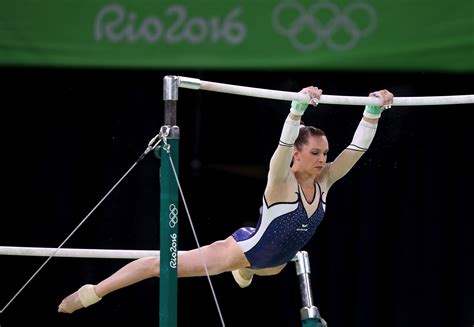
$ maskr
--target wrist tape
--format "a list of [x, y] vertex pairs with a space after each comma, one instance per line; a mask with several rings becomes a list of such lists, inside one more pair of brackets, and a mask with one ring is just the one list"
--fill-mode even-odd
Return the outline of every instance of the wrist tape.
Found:
[[359, 124], [356, 130], [351, 143], [347, 148], [348, 149], [356, 151], [360, 151], [365, 152], [369, 147], [375, 135], [377, 127], [377, 124], [370, 123], [366, 121], [362, 120]]
[[308, 107], [308, 103], [304, 103], [294, 100], [291, 102], [291, 106], [290, 111], [292, 114], [302, 116], [307, 108]]
[[366, 105], [365, 108], [363, 115], [364, 116], [368, 118], [375, 119], [380, 118], [383, 110], [383, 108], [379, 106], [371, 105]]
[[279, 145], [285, 146], [289, 146], [289, 147], [293, 146], [295, 141], [297, 138], [299, 134], [300, 121], [298, 120], [293, 120], [289, 118], [288, 117], [285, 121], [281, 135]]

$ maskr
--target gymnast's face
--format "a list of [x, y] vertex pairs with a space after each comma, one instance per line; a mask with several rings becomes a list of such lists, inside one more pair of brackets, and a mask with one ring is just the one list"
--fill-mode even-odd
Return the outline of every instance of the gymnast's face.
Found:
[[326, 136], [317, 135], [308, 137], [307, 142], [301, 145], [299, 149], [295, 147], [294, 156], [294, 168], [302, 173], [306, 173], [313, 176], [318, 176], [321, 172], [325, 165], [327, 160], [327, 154], [329, 150], [328, 140], [327, 140]]

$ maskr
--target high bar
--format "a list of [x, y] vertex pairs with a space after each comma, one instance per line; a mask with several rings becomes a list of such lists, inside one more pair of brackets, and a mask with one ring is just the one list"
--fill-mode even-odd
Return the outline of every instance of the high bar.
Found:
[[[240, 95], [278, 100], [290, 101], [295, 100], [302, 102], [308, 103], [310, 99], [306, 95], [296, 92], [292, 92], [250, 87], [206, 81], [194, 78], [180, 76], [176, 76], [178, 83], [178, 87], [197, 90], [203, 90]], [[423, 97], [394, 97], [393, 106], [417, 106], [440, 105], [465, 104], [474, 103], [474, 94], [468, 95], [429, 96]], [[319, 103], [342, 105], [381, 105], [379, 98], [367, 97], [330, 95], [329, 95], [322, 94]]]
[[97, 249], [62, 248], [58, 249], [56, 248], [34, 247], [18, 247], [0, 246], [0, 255], [23, 256], [33, 256], [48, 257], [55, 253], [53, 257], [85, 258], [94, 258], [117, 259], [136, 259], [149, 256], [159, 256], [161, 251], [151, 250], [137, 250]]

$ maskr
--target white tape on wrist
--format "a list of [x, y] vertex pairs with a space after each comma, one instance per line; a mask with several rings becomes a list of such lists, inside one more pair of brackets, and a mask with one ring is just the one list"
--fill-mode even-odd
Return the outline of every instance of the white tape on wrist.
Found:
[[375, 114], [365, 111], [363, 112], [363, 116], [371, 119], [377, 119], [381, 117], [381, 116], [380, 112], [379, 114]]
[[281, 135], [279, 145], [285, 146], [289, 146], [289, 147], [293, 146], [295, 141], [297, 138], [299, 134], [300, 121], [298, 120], [293, 120], [289, 118], [288, 117], [285, 121]]
[[95, 291], [95, 286], [90, 284], [87, 284], [83, 286], [78, 290], [78, 295], [82, 305], [85, 307], [87, 307], [91, 305], [96, 303], [101, 300], [101, 298], [97, 296], [96, 292]]
[[295, 115], [302, 116], [307, 108], [308, 106], [308, 104], [307, 103], [303, 103], [295, 100], [291, 102], [290, 112]]
[[366, 152], [369, 147], [375, 135], [377, 128], [377, 124], [370, 123], [362, 119], [355, 132], [353, 139], [351, 144], [346, 148], [352, 150]]

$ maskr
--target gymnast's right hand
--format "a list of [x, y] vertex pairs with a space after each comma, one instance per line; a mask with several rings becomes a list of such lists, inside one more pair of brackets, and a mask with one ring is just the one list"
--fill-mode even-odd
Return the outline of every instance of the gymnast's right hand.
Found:
[[308, 96], [308, 103], [301, 102], [294, 100], [291, 104], [290, 112], [295, 115], [302, 116], [307, 108], [309, 103], [310, 104], [316, 107], [317, 106], [323, 91], [317, 87], [311, 86], [302, 89], [299, 93], [307, 94]]

